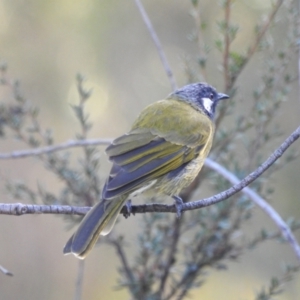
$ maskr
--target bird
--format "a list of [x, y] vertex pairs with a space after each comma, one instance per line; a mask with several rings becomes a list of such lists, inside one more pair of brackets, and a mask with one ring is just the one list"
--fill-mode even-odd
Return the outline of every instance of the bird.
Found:
[[188, 187], [198, 175], [211, 148], [215, 130], [214, 119], [216, 108], [220, 100], [230, 98], [226, 94], [218, 93], [215, 88], [206, 83], [198, 82], [184, 86], [172, 92], [166, 99], [155, 102], [144, 109], [133, 124], [129, 132], [115, 139], [105, 150], [112, 164], [111, 170], [102, 191], [102, 198], [83, 218], [77, 230], [68, 241], [63, 250], [64, 254], [73, 254], [80, 259], [84, 259], [92, 249], [100, 235], [106, 235], [111, 231], [122, 208], [131, 198], [142, 193], [147, 196], [169, 196], [174, 199], [178, 217], [180, 216], [183, 202], [179, 195], [182, 189]]

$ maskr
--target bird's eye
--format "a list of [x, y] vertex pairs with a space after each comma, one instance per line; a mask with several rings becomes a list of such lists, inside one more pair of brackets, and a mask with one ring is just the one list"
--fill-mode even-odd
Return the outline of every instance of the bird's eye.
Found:
[[212, 92], [209, 96], [209, 97], [212, 101], [214, 98], [214, 94]]

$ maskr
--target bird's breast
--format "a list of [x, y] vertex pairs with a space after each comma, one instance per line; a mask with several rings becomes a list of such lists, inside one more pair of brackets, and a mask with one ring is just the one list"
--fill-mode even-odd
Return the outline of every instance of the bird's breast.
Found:
[[158, 195], [163, 194], [171, 196], [180, 194], [181, 190], [189, 186], [194, 180], [199, 173], [204, 163], [205, 157], [204, 158], [199, 155], [199, 156], [188, 163], [176, 174], [172, 173], [167, 174], [158, 179], [151, 189], [151, 191]]

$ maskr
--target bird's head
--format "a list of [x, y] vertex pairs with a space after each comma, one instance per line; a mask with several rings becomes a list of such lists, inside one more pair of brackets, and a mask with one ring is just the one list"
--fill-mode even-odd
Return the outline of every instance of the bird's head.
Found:
[[228, 95], [221, 93], [217, 93], [216, 89], [206, 83], [194, 83], [185, 86], [181, 88], [170, 94], [168, 98], [173, 99], [181, 100], [187, 102], [191, 105], [196, 109], [202, 111], [212, 119], [213, 119], [215, 114], [215, 110], [219, 100], [228, 99], [229, 97]]

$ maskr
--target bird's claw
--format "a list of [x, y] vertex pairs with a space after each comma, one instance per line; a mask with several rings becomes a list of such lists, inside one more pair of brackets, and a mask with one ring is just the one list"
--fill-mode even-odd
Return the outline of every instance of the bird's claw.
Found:
[[125, 205], [126, 209], [124, 210], [123, 215], [126, 219], [131, 215], [132, 211], [132, 208], [131, 201], [130, 198], [126, 203]]
[[181, 216], [184, 203], [180, 197], [178, 196], [173, 196], [174, 201], [175, 199], [175, 204], [177, 216], [179, 219]]

